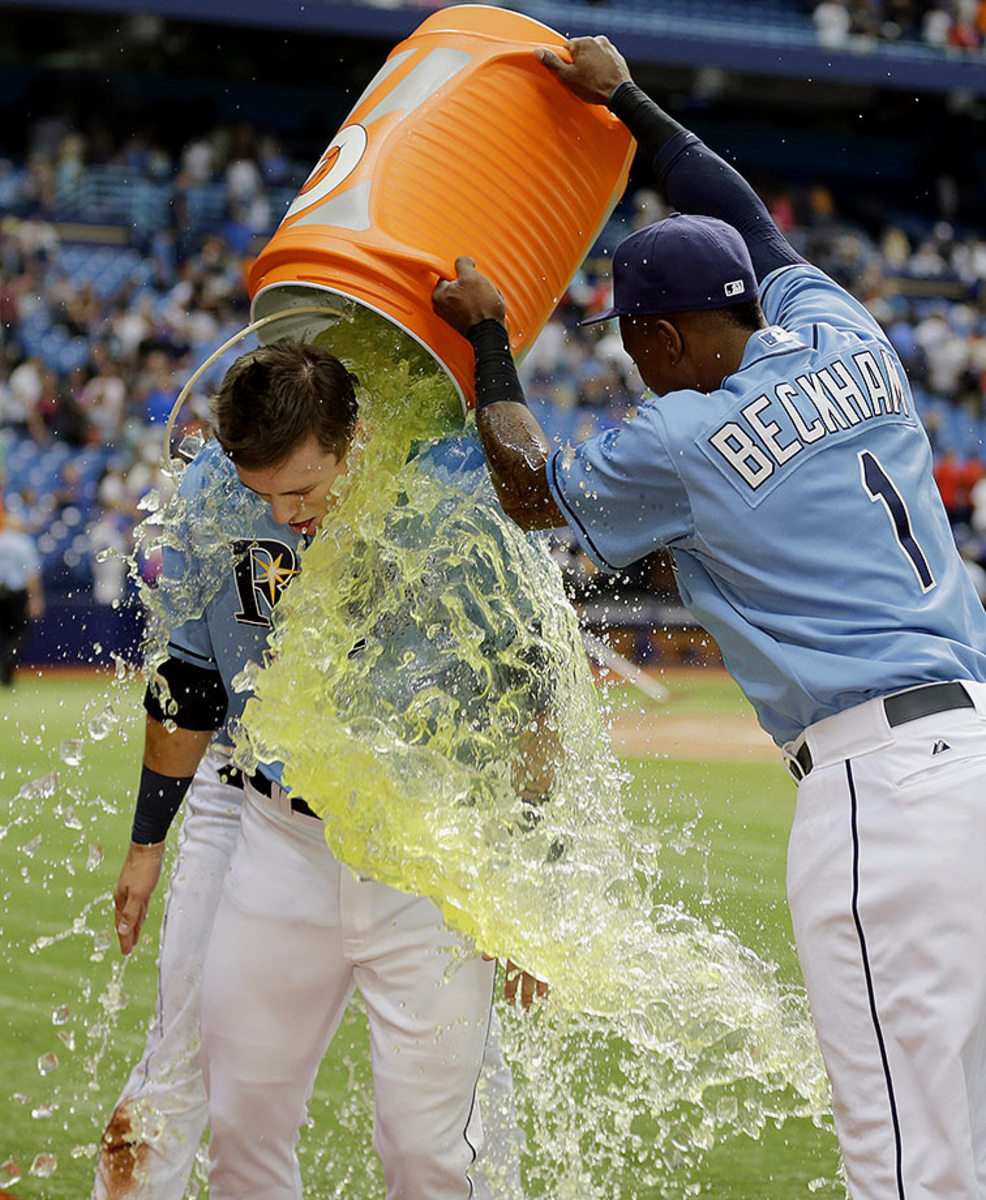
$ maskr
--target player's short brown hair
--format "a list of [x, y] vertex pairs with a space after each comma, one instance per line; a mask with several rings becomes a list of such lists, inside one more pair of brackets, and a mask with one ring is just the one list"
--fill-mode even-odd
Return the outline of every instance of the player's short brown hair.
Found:
[[264, 468], [280, 463], [313, 434], [322, 448], [342, 459], [352, 438], [358, 418], [353, 376], [334, 355], [311, 343], [286, 338], [239, 357], [228, 370], [211, 404], [214, 432], [222, 448], [233, 462], [248, 469]]

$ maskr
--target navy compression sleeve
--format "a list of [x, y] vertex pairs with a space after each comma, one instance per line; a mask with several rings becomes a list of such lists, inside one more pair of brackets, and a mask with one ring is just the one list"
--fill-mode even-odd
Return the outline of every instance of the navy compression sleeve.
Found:
[[680, 212], [718, 217], [739, 230], [749, 250], [757, 278], [761, 280], [777, 268], [805, 261], [784, 238], [763, 203], [743, 177], [699, 139], [667, 114], [634, 83], [627, 81], [615, 89], [609, 101], [609, 109], [623, 121], [645, 153], [652, 158], [657, 183], [669, 203]]
[[500, 321], [490, 318], [479, 322], [468, 330], [467, 336], [475, 351], [476, 407], [477, 412], [490, 404], [502, 401], [509, 401], [527, 404], [510, 349], [509, 339], [506, 329]]
[[149, 715], [163, 723], [171, 719], [180, 728], [196, 731], [217, 730], [225, 721], [228, 700], [225, 687], [218, 671], [197, 666], [169, 656], [158, 668], [157, 673], [166, 681], [170, 697], [165, 711], [159, 684], [149, 684], [145, 693], [144, 706]]

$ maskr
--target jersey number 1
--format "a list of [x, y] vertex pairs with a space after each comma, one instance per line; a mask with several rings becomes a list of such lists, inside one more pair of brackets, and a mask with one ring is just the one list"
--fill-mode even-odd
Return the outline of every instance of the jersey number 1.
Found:
[[903, 498], [878, 460], [868, 449], [858, 452], [863, 486], [872, 502], [882, 502], [900, 547], [912, 565], [922, 589], [926, 593], [936, 586], [936, 582], [926, 557], [912, 530], [909, 513]]

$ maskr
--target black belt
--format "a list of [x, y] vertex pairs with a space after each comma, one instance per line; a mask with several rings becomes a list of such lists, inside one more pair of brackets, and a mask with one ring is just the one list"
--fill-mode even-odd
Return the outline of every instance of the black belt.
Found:
[[[239, 768], [233, 765], [228, 765], [219, 769], [218, 773], [223, 782], [242, 789], [244, 785], [243, 775]], [[273, 783], [269, 777], [258, 771], [248, 778], [251, 786], [268, 798], [272, 795]], [[303, 799], [290, 795], [290, 806], [293, 811], [319, 819], [316, 814]]]
[[[968, 692], [959, 682], [929, 684], [883, 697], [883, 704], [888, 723], [892, 728], [923, 717], [955, 709], [974, 707], [974, 702]], [[808, 744], [804, 741], [792, 758], [787, 761], [788, 768], [796, 780], [804, 778], [814, 767]]]

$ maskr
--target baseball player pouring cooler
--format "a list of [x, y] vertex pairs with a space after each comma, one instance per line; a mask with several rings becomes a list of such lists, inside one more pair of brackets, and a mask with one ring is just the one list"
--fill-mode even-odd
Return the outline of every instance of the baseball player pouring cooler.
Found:
[[[374, 1143], [382, 1159], [388, 1196], [467, 1197], [482, 1194], [472, 1174], [483, 1136], [475, 1090], [488, 1039], [495, 967], [445, 927], [433, 902], [354, 875], [327, 849], [322, 823], [301, 799], [281, 788], [276, 762], [243, 781], [243, 813], [207, 949], [202, 984], [202, 1050], [211, 1132], [210, 1196], [297, 1200], [302, 1190], [295, 1145], [317, 1068], [356, 985], [360, 988], [369, 1015], [376, 1104]], [[160, 867], [166, 831], [215, 730], [223, 724], [231, 697], [242, 703], [232, 684], [247, 660], [261, 658], [277, 593], [300, 569], [299, 549], [336, 502], [357, 417], [352, 379], [333, 355], [300, 342], [280, 342], [239, 360], [228, 373], [216, 402], [219, 445], [209, 442], [186, 471], [180, 491], [186, 518], [165, 558], [162, 587], [177, 612], [163, 674], [171, 698], [149, 691], [144, 764], [131, 848], [115, 893], [121, 947], [126, 953], [139, 935]], [[460, 438], [434, 449], [445, 469], [484, 473], [479, 448]], [[508, 972], [508, 994], [520, 993], [525, 1003], [544, 988], [522, 972]], [[235, 540], [212, 568], [219, 529]], [[180, 619], [184, 609], [202, 614]]]
[[569, 524], [596, 564], [613, 571], [666, 544], [673, 551], [682, 599], [718, 641], [727, 664], [800, 783], [789, 852], [788, 891], [797, 945], [834, 1097], [835, 1118], [852, 1192], [858, 1200], [976, 1200], [986, 1196], [986, 712], [986, 617], [960, 561], [932, 476], [932, 457], [901, 366], [885, 335], [865, 308], [788, 246], [755, 193], [732, 168], [657, 106], [632, 82], [625, 61], [604, 38], [575, 40], [571, 66], [546, 49], [537, 56], [588, 103], [609, 104], [652, 158], [658, 183], [678, 214], [629, 236], [613, 255], [614, 307], [624, 343], [653, 394], [622, 427], [553, 454], [525, 403], [504, 335], [509, 306], [467, 258], [434, 291], [435, 310], [470, 340], [475, 348], [479, 431], [504, 508], [525, 528]]

